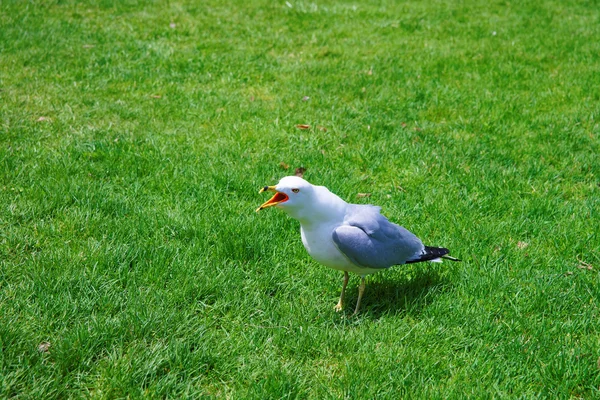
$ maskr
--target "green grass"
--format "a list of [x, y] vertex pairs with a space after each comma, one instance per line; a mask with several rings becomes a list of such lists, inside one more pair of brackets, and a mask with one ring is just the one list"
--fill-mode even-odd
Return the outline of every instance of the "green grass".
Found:
[[[435, 1], [218, 1], [0, 1], [0, 398], [397, 398], [600, 398], [599, 274], [600, 266], [600, 8], [596, 1], [455, 2]], [[349, 201], [382, 205], [385, 215], [416, 233], [428, 244], [448, 247], [464, 262], [396, 267], [369, 279], [361, 315], [350, 318], [359, 280], [354, 276], [348, 288], [348, 308], [342, 316], [333, 311], [341, 286], [341, 274], [313, 263], [301, 245], [298, 223], [277, 210], [254, 211], [265, 199], [257, 189], [291, 173], [296, 166], [307, 166], [306, 179], [329, 188]], [[37, 351], [42, 342], [50, 343], [49, 351]], [[297, 130], [296, 124], [311, 124], [310, 130]]]

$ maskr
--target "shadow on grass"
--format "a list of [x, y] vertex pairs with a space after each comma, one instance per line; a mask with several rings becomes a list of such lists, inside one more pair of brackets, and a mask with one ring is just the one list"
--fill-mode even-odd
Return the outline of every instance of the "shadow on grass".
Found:
[[[438, 295], [448, 290], [450, 286], [446, 278], [441, 276], [437, 271], [428, 269], [411, 272], [410, 275], [390, 276], [381, 275], [367, 280], [365, 292], [361, 304], [361, 308], [359, 312], [359, 317], [376, 319], [386, 315], [408, 314], [413, 315], [418, 314], [426, 307], [433, 302]], [[346, 304], [348, 316], [352, 314], [358, 295], [358, 285], [348, 286]]]

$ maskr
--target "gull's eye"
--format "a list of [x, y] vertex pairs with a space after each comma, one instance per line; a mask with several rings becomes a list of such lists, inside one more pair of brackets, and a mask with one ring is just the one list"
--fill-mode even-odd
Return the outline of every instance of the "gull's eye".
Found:
[[297, 188], [293, 188], [292, 191], [294, 193], [298, 193], [300, 190]]

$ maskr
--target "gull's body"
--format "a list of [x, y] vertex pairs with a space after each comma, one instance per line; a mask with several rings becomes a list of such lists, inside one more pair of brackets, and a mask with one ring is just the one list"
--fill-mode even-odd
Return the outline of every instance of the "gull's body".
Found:
[[314, 186], [298, 176], [284, 177], [276, 186], [268, 186], [262, 189], [277, 192], [272, 198], [261, 206], [258, 210], [271, 206], [275, 206], [282, 209], [300, 222], [302, 242], [310, 255], [318, 262], [328, 267], [344, 272], [344, 285], [336, 310], [341, 310], [349, 271], [361, 275], [361, 284], [355, 314], [358, 310], [364, 289], [364, 277], [395, 265], [424, 261], [437, 261], [441, 258], [456, 259], [449, 257], [447, 249], [430, 247], [424, 245], [419, 238], [404, 228], [389, 221], [380, 214], [380, 206], [349, 204], [323, 186]]
[[312, 213], [299, 219], [301, 226], [301, 236], [303, 245], [311, 256], [318, 262], [328, 267], [338, 270], [352, 272], [362, 275], [372, 273], [377, 271], [369, 268], [365, 268], [352, 262], [348, 257], [341, 252], [333, 240], [332, 233], [335, 229], [344, 224], [348, 205], [347, 203], [324, 187], [314, 187], [314, 189], [319, 195], [320, 199], [327, 199], [326, 203], [320, 206], [322, 212]]
[[369, 271], [354, 264], [340, 251], [332, 240], [331, 233], [337, 226], [333, 224], [327, 224], [322, 227], [306, 227], [301, 224], [301, 234], [302, 242], [305, 248], [315, 261], [333, 269], [344, 271], [353, 272], [358, 274], [369, 273]]

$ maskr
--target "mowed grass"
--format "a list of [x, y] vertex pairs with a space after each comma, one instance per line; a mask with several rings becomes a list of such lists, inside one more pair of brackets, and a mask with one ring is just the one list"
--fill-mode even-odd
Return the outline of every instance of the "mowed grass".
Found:
[[[369, 0], [357, 1], [16, 1], [0, 2], [0, 397], [5, 398], [431, 398], [591, 398], [600, 396], [599, 272], [600, 268], [600, 9], [595, 1], [458, 2]], [[300, 167], [307, 167], [305, 177], [352, 202], [381, 204], [385, 215], [419, 235], [427, 244], [447, 247], [464, 262], [398, 266], [369, 278], [361, 314], [351, 317], [359, 279], [350, 280], [347, 309], [340, 315], [334, 312], [343, 276], [312, 261], [301, 245], [298, 223], [275, 209], [253, 212], [266, 198], [257, 191]]]

